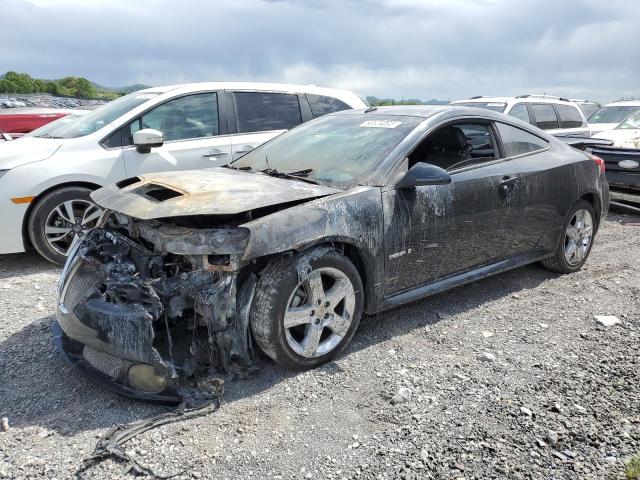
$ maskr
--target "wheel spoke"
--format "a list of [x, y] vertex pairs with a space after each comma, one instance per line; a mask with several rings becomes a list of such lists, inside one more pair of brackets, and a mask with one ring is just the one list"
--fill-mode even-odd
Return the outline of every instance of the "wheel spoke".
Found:
[[570, 239], [575, 240], [579, 237], [579, 229], [577, 225], [575, 226], [571, 226], [567, 228], [566, 234]]
[[313, 357], [317, 351], [320, 340], [322, 334], [323, 328], [310, 325], [308, 328], [304, 338], [302, 342], [302, 352], [305, 357]]
[[316, 271], [312, 271], [307, 278], [305, 282], [306, 283], [308, 295], [313, 303], [316, 303], [317, 300], [323, 299], [325, 294], [320, 272]]
[[77, 234], [73, 236], [70, 244], [66, 250], [64, 252], [65, 255], [74, 248], [76, 244], [77, 244], [81, 237]]
[[325, 326], [338, 336], [343, 337], [346, 335], [351, 325], [351, 321], [345, 316], [349, 314], [342, 315], [334, 314], [330, 320]]
[[64, 238], [71, 233], [71, 229], [69, 228], [58, 227], [50, 226], [45, 226], [45, 234], [48, 240], [52, 242], [58, 241]]
[[349, 294], [353, 293], [353, 288], [350, 282], [346, 278], [337, 279], [337, 280], [328, 292], [326, 292], [326, 299], [330, 302], [330, 306], [334, 308]]
[[306, 307], [291, 307], [286, 311], [284, 320], [284, 324], [285, 328], [291, 328], [295, 327], [299, 325], [308, 324], [313, 320], [312, 314], [313, 308], [304, 306]]
[[65, 218], [68, 222], [75, 223], [75, 216], [73, 208], [73, 201], [71, 200], [69, 201], [64, 202], [64, 208], [67, 215]]
[[98, 219], [102, 213], [101, 209], [100, 209], [94, 205], [90, 205], [84, 212], [81, 224], [84, 226], [93, 221]]

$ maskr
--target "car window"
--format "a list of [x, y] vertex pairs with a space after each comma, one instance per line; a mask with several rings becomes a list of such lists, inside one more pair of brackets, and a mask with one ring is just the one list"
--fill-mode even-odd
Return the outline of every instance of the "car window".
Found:
[[544, 130], [553, 129], [559, 128], [557, 117], [553, 105], [549, 104], [531, 104], [536, 123], [536, 126]]
[[524, 121], [528, 123], [532, 123], [531, 122], [529, 114], [526, 104], [520, 103], [513, 106], [509, 113], [509, 115]]
[[163, 132], [164, 142], [171, 141], [212, 137], [218, 135], [218, 109], [216, 93], [202, 93], [176, 98], [165, 103], [144, 114], [141, 119], [140, 128], [151, 128]]
[[606, 106], [601, 108], [588, 119], [588, 123], [615, 123], [617, 124], [623, 121], [629, 116], [635, 112], [640, 110], [640, 106], [617, 106]]
[[234, 95], [237, 114], [238, 132], [243, 133], [290, 129], [302, 123], [298, 96], [294, 94], [271, 93], [265, 92], [236, 92]]
[[584, 115], [587, 119], [595, 113], [600, 108], [598, 104], [592, 103], [579, 103], [578, 105], [581, 109], [583, 111]]
[[640, 129], [640, 112], [636, 112], [636, 113], [632, 115], [619, 125], [615, 128], [620, 129]]
[[504, 155], [506, 158], [546, 149], [550, 144], [545, 140], [521, 129], [516, 127], [501, 123], [496, 123], [503, 147]]
[[490, 126], [486, 124], [461, 123], [448, 125], [437, 130], [428, 136], [424, 141], [419, 144], [409, 156], [409, 167], [419, 162], [427, 163], [438, 166], [446, 170], [455, 170], [488, 162], [498, 158], [498, 153]]
[[424, 118], [395, 115], [361, 114], [325, 115], [279, 136], [255, 149], [230, 164], [234, 168], [248, 168], [257, 171], [269, 168], [282, 172], [305, 172], [305, 177], [323, 183], [340, 185], [357, 183], [359, 179], [375, 169], [400, 142], [422, 122]]
[[570, 128], [579, 128], [583, 126], [583, 119], [577, 107], [571, 106], [572, 105], [557, 104], [556, 107], [558, 114], [560, 118], [560, 127], [565, 129]]
[[313, 117], [313, 119], [326, 114], [344, 110], [352, 108], [345, 103], [333, 97], [313, 94], [306, 94], [306, 97], [309, 103]]

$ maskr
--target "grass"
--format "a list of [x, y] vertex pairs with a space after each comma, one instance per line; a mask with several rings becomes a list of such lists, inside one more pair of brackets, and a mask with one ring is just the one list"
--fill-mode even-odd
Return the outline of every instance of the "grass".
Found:
[[627, 464], [626, 469], [626, 476], [628, 480], [640, 480], [640, 452], [633, 457], [631, 459]]

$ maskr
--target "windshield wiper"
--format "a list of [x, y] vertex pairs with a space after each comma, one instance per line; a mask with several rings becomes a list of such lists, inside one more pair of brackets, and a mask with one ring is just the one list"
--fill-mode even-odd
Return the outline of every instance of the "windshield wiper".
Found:
[[230, 164], [224, 165], [225, 168], [228, 168], [240, 171], [251, 171], [252, 169], [253, 168], [249, 166], [239, 167], [235, 167]]
[[292, 179], [303, 181], [309, 183], [316, 184], [320, 183], [316, 181], [308, 178], [305, 178], [314, 170], [311, 168], [297, 171], [289, 172], [281, 172], [273, 168], [269, 168], [259, 171], [273, 177]]

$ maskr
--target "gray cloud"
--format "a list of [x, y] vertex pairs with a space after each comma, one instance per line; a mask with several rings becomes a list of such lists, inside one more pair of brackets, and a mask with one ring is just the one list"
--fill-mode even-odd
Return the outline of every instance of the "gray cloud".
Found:
[[17, 70], [48, 78], [79, 74], [102, 84], [116, 86], [139, 82], [157, 84], [210, 80], [252, 80], [315, 84], [348, 88], [367, 94], [410, 98], [460, 98], [472, 95], [516, 94], [532, 92], [584, 97], [605, 101], [623, 96], [640, 95], [640, 57], [634, 49], [640, 42], [640, 3], [636, 0], [416, 0], [299, 0], [187, 1], [152, 0], [146, 2], [112, 1], [101, 4], [76, 0], [4, 0], [0, 8], [4, 19], [0, 47], [0, 70]]

